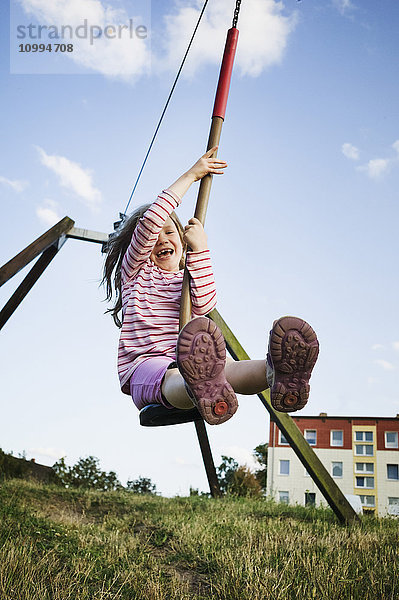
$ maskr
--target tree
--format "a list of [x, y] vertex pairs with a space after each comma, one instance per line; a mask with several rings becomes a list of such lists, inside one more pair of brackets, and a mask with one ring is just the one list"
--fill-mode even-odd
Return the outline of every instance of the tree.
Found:
[[63, 457], [53, 465], [53, 469], [66, 487], [75, 487], [105, 491], [124, 489], [119, 481], [115, 472], [111, 471], [108, 473], [100, 469], [99, 464], [99, 459], [92, 456], [81, 458], [74, 466], [70, 467], [65, 463], [65, 459]]
[[57, 461], [52, 467], [55, 472], [61, 481], [64, 486], [69, 487], [70, 481], [70, 467], [66, 465], [65, 458], [66, 457], [63, 457]]
[[255, 476], [261, 487], [264, 492], [266, 492], [267, 472], [267, 464], [268, 448], [268, 444], [264, 443], [256, 446], [253, 452], [255, 458], [260, 464], [262, 468], [255, 471]]
[[99, 467], [99, 460], [92, 456], [85, 458], [80, 458], [78, 462], [71, 468], [70, 473], [71, 477], [70, 484], [73, 487], [78, 487], [99, 489], [99, 485], [102, 473]]
[[219, 486], [222, 493], [227, 493], [230, 486], [233, 480], [234, 474], [237, 470], [239, 466], [237, 461], [231, 457], [229, 457], [222, 455], [222, 462], [216, 470], [219, 482]]
[[254, 474], [246, 466], [239, 466], [233, 475], [232, 480], [228, 489], [228, 493], [235, 496], [254, 497], [259, 497], [262, 493], [262, 489], [261, 485]]
[[144, 477], [140, 476], [137, 480], [131, 480], [127, 481], [127, 489], [132, 492], [138, 494], [156, 495], [156, 485], [152, 483], [151, 479]]
[[222, 462], [217, 469], [217, 474], [221, 491], [226, 494], [238, 496], [260, 496], [262, 489], [254, 474], [245, 466], [239, 466], [238, 462], [234, 459], [232, 457], [222, 456]]
[[257, 496], [261, 495], [262, 491], [266, 491], [267, 459], [267, 453], [268, 443], [258, 445], [254, 450], [253, 453], [261, 468], [252, 473], [247, 467], [239, 465], [235, 459], [222, 455], [222, 462], [217, 469], [217, 474], [221, 491], [226, 494], [230, 494], [240, 496]]

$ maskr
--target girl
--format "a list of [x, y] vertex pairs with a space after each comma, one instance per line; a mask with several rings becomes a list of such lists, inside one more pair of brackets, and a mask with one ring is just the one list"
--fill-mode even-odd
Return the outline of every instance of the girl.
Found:
[[[309, 379], [318, 354], [318, 342], [313, 329], [304, 321], [295, 317], [284, 317], [274, 322], [269, 341], [269, 351], [266, 360], [226, 361], [225, 343], [221, 331], [206, 315], [216, 306], [216, 291], [205, 231], [199, 219], [191, 218], [184, 229], [174, 212], [190, 185], [208, 174], [222, 175], [228, 163], [212, 156], [217, 146], [207, 152], [185, 173], [167, 189], [161, 193], [153, 204], [140, 207], [128, 218], [121, 229], [109, 240], [103, 280], [107, 287], [107, 301], [113, 297], [113, 283], [117, 294], [114, 308], [109, 310], [121, 331], [118, 355], [118, 370], [122, 392], [131, 395], [138, 410], [149, 404], [159, 403], [169, 408], [189, 409], [195, 404], [204, 420], [211, 424], [219, 424], [230, 418], [238, 408], [235, 392], [242, 394], [256, 394], [270, 387], [272, 403], [275, 409], [286, 412], [297, 410], [306, 404], [309, 393]], [[179, 333], [179, 312], [185, 255], [190, 276], [190, 291], [192, 303], [192, 319]], [[122, 324], [117, 315], [122, 310]]]

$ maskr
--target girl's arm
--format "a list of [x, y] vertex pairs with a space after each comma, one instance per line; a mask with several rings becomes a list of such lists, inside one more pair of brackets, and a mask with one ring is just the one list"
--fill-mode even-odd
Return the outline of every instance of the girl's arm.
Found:
[[217, 158], [211, 158], [212, 154], [217, 150], [218, 146], [215, 146], [209, 150], [185, 173], [171, 185], [168, 189], [175, 193], [182, 198], [187, 191], [192, 183], [201, 179], [208, 174], [223, 174], [223, 169], [227, 167], [227, 163]]
[[193, 316], [204, 316], [216, 307], [216, 287], [211, 263], [210, 254], [207, 245], [207, 238], [203, 226], [199, 220], [195, 218], [191, 218], [185, 228], [184, 233], [184, 240], [191, 250], [187, 251], [187, 259], [186, 263], [190, 276], [190, 292], [192, 303], [192, 310]]
[[182, 197], [193, 183], [208, 174], [223, 174], [222, 169], [226, 167], [227, 163], [219, 159], [209, 158], [218, 149], [216, 145], [203, 155], [194, 165], [159, 196], [139, 221], [133, 233], [131, 242], [124, 256], [122, 263], [122, 277], [125, 281], [136, 276], [143, 264], [147, 261], [158, 238], [160, 232], [166, 220], [171, 213], [180, 203]]
[[192, 304], [192, 312], [193, 316], [204, 316], [216, 307], [216, 287], [211, 262], [210, 253], [207, 249], [199, 252], [188, 252], [186, 265], [190, 274], [190, 292]]

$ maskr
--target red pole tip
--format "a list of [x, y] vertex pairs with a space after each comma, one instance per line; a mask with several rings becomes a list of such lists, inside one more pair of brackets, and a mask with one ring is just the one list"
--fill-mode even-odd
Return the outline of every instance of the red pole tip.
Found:
[[237, 28], [232, 28], [228, 30], [219, 78], [212, 117], [218, 117], [225, 118], [225, 113], [229, 91], [230, 84], [238, 37], [239, 32]]

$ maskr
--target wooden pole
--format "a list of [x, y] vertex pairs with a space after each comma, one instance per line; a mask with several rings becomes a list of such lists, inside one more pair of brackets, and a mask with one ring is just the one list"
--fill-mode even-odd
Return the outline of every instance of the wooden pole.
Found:
[[[286, 413], [278, 412], [273, 409], [270, 401], [269, 390], [257, 394], [261, 401], [270, 414], [272, 421], [274, 421], [285, 436], [291, 447], [307, 470], [341, 523], [348, 524], [359, 520], [358, 516], [346, 498], [312, 448], [305, 439], [293, 419]], [[225, 339], [228, 351], [235, 360], [250, 360], [248, 355], [216, 309], [207, 315], [220, 327]]]
[[[209, 174], [202, 178], [200, 183], [194, 215], [204, 226], [208, 204], [212, 182], [212, 175]], [[190, 293], [190, 276], [187, 267], [185, 267], [182, 286], [182, 290], [180, 310], [180, 320], [179, 325], [180, 329], [191, 320], [191, 309], [192, 309]], [[211, 127], [207, 146], [207, 150], [219, 144], [223, 122], [222, 117], [212, 117]], [[212, 156], [217, 157], [217, 151]]]
[[[228, 30], [215, 99], [209, 136], [207, 146], [207, 151], [213, 147], [219, 145], [225, 114], [232, 72], [239, 33], [237, 28], [233, 27]], [[212, 182], [212, 175], [209, 174], [201, 180], [198, 194], [194, 216], [204, 225]], [[191, 318], [190, 278], [189, 280], [189, 271], [185, 268], [182, 286], [182, 291], [180, 311], [180, 330]], [[216, 157], [217, 151], [211, 156]]]
[[62, 235], [67, 233], [74, 225], [74, 222], [69, 217], [65, 217], [46, 232], [0, 268], [0, 286], [5, 283], [35, 258], [60, 239]]
[[212, 497], [220, 497], [222, 494], [220, 489], [219, 482], [214, 464], [210, 445], [205, 424], [203, 420], [199, 420], [194, 422], [205, 468]]
[[[238, 29], [233, 27], [228, 30], [215, 99], [209, 136], [207, 146], [207, 150], [219, 144], [224, 119], [238, 37]], [[198, 438], [212, 496], [220, 495], [220, 489], [204, 422], [200, 421], [195, 423]], [[201, 180], [196, 205], [194, 216], [204, 225], [213, 177], [209, 174]], [[182, 289], [179, 324], [180, 330], [190, 321], [192, 307], [190, 293], [190, 277], [187, 267], [185, 267], [182, 285]], [[216, 157], [218, 152], [214, 152], [212, 156]]]
[[22, 282], [0, 312], [0, 331], [5, 324], [15, 311], [25, 297], [50, 263], [56, 255], [58, 251], [65, 241], [65, 236], [63, 240], [60, 244], [54, 244], [45, 250], [41, 255]]

